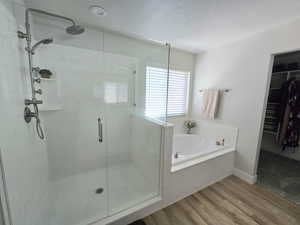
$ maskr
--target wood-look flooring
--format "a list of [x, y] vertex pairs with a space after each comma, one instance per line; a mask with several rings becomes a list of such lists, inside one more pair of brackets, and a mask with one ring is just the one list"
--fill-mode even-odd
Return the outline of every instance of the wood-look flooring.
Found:
[[144, 222], [148, 225], [300, 225], [300, 207], [293, 203], [279, 196], [268, 191], [257, 185], [250, 185], [234, 176], [231, 176], [221, 181], [214, 184], [174, 204], [154, 213], [148, 217], [144, 218]]

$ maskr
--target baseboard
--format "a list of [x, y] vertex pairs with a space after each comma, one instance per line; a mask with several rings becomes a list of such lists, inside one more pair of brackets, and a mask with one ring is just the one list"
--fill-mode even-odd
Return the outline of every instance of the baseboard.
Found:
[[251, 184], [255, 184], [257, 180], [257, 175], [251, 175], [239, 169], [235, 168], [233, 170], [233, 175], [234, 175], [247, 182]]

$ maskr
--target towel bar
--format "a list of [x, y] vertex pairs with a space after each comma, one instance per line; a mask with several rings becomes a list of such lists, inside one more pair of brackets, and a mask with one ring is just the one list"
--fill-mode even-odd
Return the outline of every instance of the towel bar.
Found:
[[[224, 89], [219, 91], [226, 93], [230, 91], [230, 89]], [[201, 89], [200, 88], [199, 92], [203, 92], [205, 90]]]

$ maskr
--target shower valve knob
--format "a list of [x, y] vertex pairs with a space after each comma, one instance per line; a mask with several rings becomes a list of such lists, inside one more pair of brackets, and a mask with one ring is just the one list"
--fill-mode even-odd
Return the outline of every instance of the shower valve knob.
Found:
[[36, 105], [41, 104], [44, 102], [42, 100], [32, 99], [25, 99], [24, 103], [26, 103], [24, 104], [28, 106], [29, 105]]
[[35, 89], [35, 93], [42, 95], [42, 90], [40, 89], [36, 90]]
[[41, 79], [40, 78], [36, 78], [34, 81], [37, 83], [41, 83]]
[[31, 52], [31, 50], [27, 47], [25, 47], [25, 51], [29, 52], [30, 54]]

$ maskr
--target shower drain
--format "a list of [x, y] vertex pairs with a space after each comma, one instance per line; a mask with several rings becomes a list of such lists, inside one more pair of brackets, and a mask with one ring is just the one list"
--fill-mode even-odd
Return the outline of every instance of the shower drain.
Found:
[[95, 193], [98, 194], [99, 194], [103, 193], [104, 189], [103, 188], [100, 188], [96, 189]]

